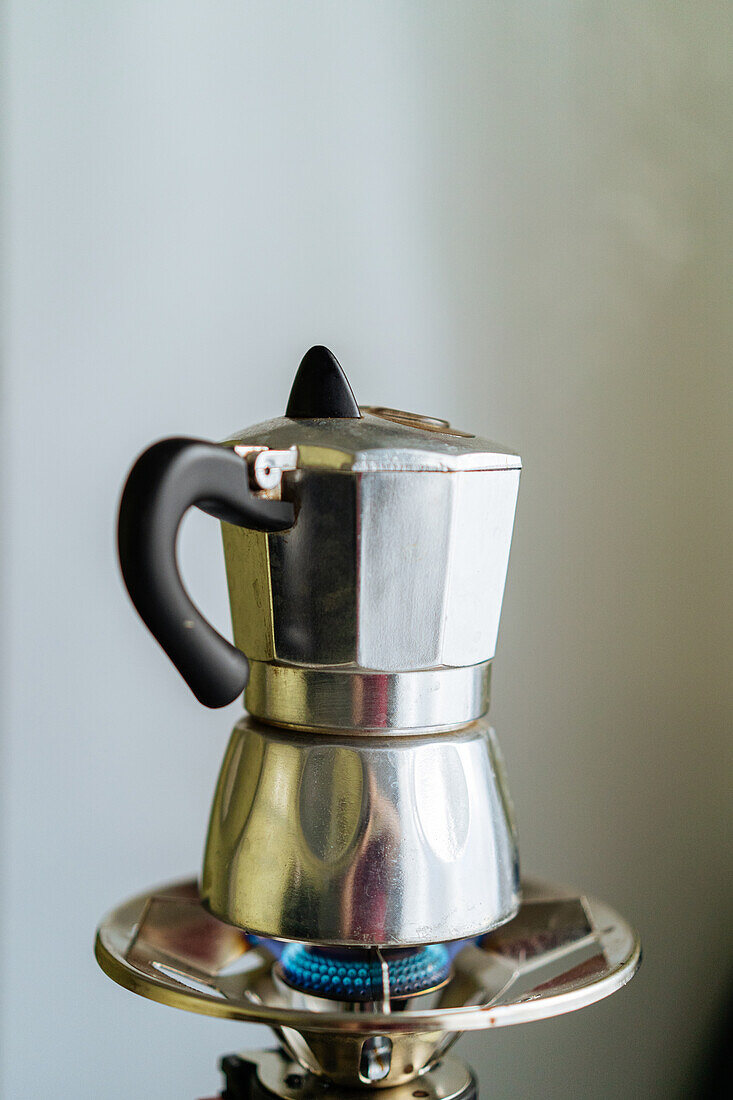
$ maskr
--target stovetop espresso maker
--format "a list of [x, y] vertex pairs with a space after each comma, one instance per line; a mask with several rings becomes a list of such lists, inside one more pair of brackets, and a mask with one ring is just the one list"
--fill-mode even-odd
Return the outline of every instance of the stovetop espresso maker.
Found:
[[[639, 964], [639, 939], [620, 917], [599, 903], [529, 881], [520, 885], [516, 831], [499, 746], [486, 716], [521, 466], [518, 455], [436, 419], [382, 407], [359, 408], [339, 364], [327, 348], [313, 347], [301, 361], [284, 416], [244, 430], [221, 444], [182, 438], [162, 440], [143, 453], [129, 475], [119, 510], [119, 549], [123, 578], [138, 612], [199, 700], [210, 708], [228, 704], [243, 693], [247, 713], [235, 724], [214, 795], [201, 879], [144, 894], [109, 914], [97, 934], [97, 958], [112, 978], [146, 996], [196, 1011], [270, 1023], [280, 1040], [279, 1050], [225, 1058], [226, 1097], [362, 1096], [376, 1086], [396, 1100], [413, 1096], [467, 1100], [478, 1095], [473, 1073], [446, 1052], [461, 1031], [535, 1019], [589, 1004], [625, 984]], [[178, 572], [175, 537], [184, 514], [193, 505], [221, 520], [235, 645], [220, 636], [191, 602]]]

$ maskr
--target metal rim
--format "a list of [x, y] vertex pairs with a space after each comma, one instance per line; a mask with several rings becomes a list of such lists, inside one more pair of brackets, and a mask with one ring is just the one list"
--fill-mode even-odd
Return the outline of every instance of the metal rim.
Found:
[[491, 661], [463, 667], [413, 670], [408, 672], [384, 672], [339, 668], [316, 668], [251, 660], [250, 678], [245, 695], [246, 708], [254, 718], [290, 728], [351, 735], [380, 733], [386, 736], [435, 733], [460, 728], [482, 717], [489, 710]]

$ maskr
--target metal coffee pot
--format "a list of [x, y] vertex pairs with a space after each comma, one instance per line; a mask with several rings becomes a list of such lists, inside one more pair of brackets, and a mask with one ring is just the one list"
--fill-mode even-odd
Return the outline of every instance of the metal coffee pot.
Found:
[[[496, 643], [521, 466], [519, 456], [438, 420], [391, 409], [358, 407], [340, 366], [324, 347], [309, 350], [298, 369], [285, 416], [247, 429], [220, 444], [181, 438], [162, 440], [143, 453], [129, 475], [120, 506], [119, 547], [123, 577], [141, 616], [202, 704], [216, 708], [243, 694], [247, 712], [235, 725], [214, 796], [200, 894], [213, 915], [261, 936], [335, 945], [390, 947], [421, 945], [479, 935], [512, 918], [519, 904], [518, 856], [512, 814], [497, 743], [487, 721], [490, 671]], [[183, 514], [193, 505], [221, 519], [235, 645], [221, 637], [192, 604], [176, 568], [176, 536]]]

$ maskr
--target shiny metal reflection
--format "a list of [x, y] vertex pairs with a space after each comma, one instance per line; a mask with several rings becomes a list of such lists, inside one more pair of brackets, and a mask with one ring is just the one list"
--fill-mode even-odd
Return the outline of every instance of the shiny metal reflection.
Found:
[[[294, 502], [298, 516], [291, 530], [271, 536], [226, 524], [222, 526], [235, 643], [251, 660], [276, 671], [256, 670], [246, 693], [246, 707], [264, 721], [318, 727], [323, 699], [329, 708], [321, 725], [363, 728], [457, 726], [473, 720], [487, 709], [476, 686], [446, 673], [485, 667], [495, 653], [519, 480], [519, 468], [479, 469], [391, 468], [387, 465], [360, 471], [307, 467], [283, 475], [283, 495]], [[384, 704], [380, 692], [388, 686], [393, 715], [374, 719]], [[441, 679], [441, 689], [425, 687], [426, 675]], [[341, 679], [331, 690], [320, 682], [325, 675]], [[410, 688], [409, 677], [420, 673], [424, 679]], [[391, 674], [394, 682], [384, 683], [378, 673]], [[344, 680], [348, 674], [363, 674], [362, 680]]]
[[516, 912], [519, 902], [518, 852], [493, 730], [482, 720], [452, 735], [371, 738], [293, 733], [259, 724], [245, 716], [236, 724], [222, 768], [212, 810], [203, 868], [202, 895], [205, 905], [219, 918], [266, 937], [359, 947], [420, 945], [478, 935], [504, 922]]
[[267, 946], [209, 915], [200, 904], [195, 881], [158, 889], [128, 901], [106, 917], [97, 933], [96, 954], [101, 967], [117, 982], [142, 995], [176, 1007], [216, 1016], [270, 1024], [302, 1067], [351, 1088], [363, 1084], [359, 1071], [364, 1039], [380, 1035], [392, 1040], [390, 1068], [382, 1083], [395, 1086], [414, 1077], [441, 1057], [460, 1032], [522, 1023], [580, 1009], [618, 990], [633, 976], [640, 962], [640, 943], [634, 930], [605, 903], [530, 881], [523, 883], [523, 903], [517, 917], [489, 936], [463, 944], [455, 955], [453, 978], [427, 1001], [414, 997], [404, 1009], [392, 1003], [389, 1012], [354, 1011], [354, 1005], [292, 1003], [276, 977], [276, 959]]
[[437, 732], [462, 727], [483, 716], [489, 710], [491, 662], [454, 668], [434, 668], [408, 672], [375, 672], [348, 666], [310, 667], [252, 660], [245, 697], [246, 709], [255, 717], [282, 726], [321, 732], [331, 730], [369, 734], [387, 732]]

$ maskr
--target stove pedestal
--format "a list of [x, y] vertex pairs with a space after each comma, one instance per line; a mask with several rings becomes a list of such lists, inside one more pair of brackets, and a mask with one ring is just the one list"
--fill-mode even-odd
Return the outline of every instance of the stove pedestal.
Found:
[[227, 1084], [220, 1100], [363, 1100], [367, 1096], [380, 1100], [478, 1100], [477, 1084], [473, 1073], [458, 1059], [446, 1055], [431, 1069], [408, 1083], [394, 1087], [377, 1089], [367, 1086], [363, 1089], [348, 1089], [304, 1071], [298, 1063], [291, 1061], [282, 1051], [270, 1050], [228, 1056], [222, 1059], [221, 1067]]

